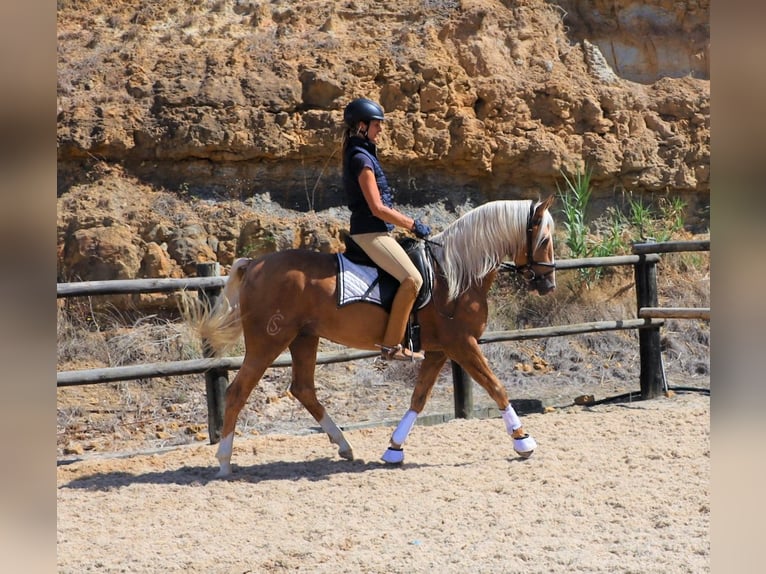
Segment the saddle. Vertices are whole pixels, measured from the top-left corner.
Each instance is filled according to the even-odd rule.
[[[398,280],[376,265],[349,235],[345,235],[344,240],[346,248],[345,253],[338,253],[339,267],[339,285],[349,279],[341,273],[350,269],[357,273],[356,281],[362,280],[367,285],[364,293],[355,295],[349,292],[349,285],[344,285],[345,289],[338,288],[338,301],[339,307],[354,301],[365,301],[381,305],[389,312],[395,294],[399,286]],[[408,255],[423,278],[423,283],[413,306],[413,310],[419,310],[429,302],[432,294],[434,278],[434,271],[430,256],[424,242],[409,238],[403,238],[398,241]],[[361,266],[369,269],[355,270],[353,266]]]
[[[345,252],[337,254],[338,271],[337,280],[338,305],[342,306],[354,302],[362,301],[380,305],[389,312],[399,284],[398,280],[376,265],[349,235],[344,235],[344,241],[346,248]],[[432,258],[424,242],[409,238],[402,238],[397,241],[403,248],[421,275],[423,283],[416,298],[408,324],[406,338],[411,341],[413,350],[420,350],[419,334],[416,311],[422,308],[431,300],[434,283],[434,271]]]

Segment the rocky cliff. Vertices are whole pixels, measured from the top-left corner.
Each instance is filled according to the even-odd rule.
[[[527,198],[555,192],[563,174],[590,168],[596,197],[608,198],[619,192],[680,195],[693,207],[709,199],[710,109],[708,0],[581,0],[387,0],[307,1],[179,0],[117,2],[62,0],[58,1],[58,228],[59,280],[174,275],[191,272],[195,261],[216,259],[227,265],[236,254],[294,246],[335,249],[344,214],[331,211],[344,203],[339,180],[340,126],[343,106],[353,97],[366,96],[382,102],[388,119],[380,154],[399,201],[439,218],[434,205],[451,207],[501,198]]]

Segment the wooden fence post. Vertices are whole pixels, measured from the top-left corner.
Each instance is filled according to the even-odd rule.
[[[223,422],[225,403],[225,392],[228,386],[228,373],[226,369],[218,368],[212,368],[205,371],[206,393],[208,412],[208,431],[210,444],[215,444],[220,441]],[[198,295],[208,308],[212,308],[221,296],[222,287],[211,287],[198,290]],[[220,265],[216,262],[211,263],[197,263],[197,276],[201,277],[220,276]],[[214,355],[204,339],[202,345],[204,358]]]
[[[638,328],[640,361],[640,387],[642,399],[650,399],[661,395],[663,384],[661,347],[660,340],[660,326]],[[640,254],[639,261],[635,266],[635,278],[637,297],[637,314],[643,307],[658,307],[657,277],[656,262],[647,260],[646,255]]]
[[[455,418],[472,418],[474,407],[472,388],[474,383],[471,378],[458,363],[451,361],[453,381]]]

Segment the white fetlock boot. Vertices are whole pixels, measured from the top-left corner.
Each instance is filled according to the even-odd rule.
[[[532,437],[526,434],[521,438],[514,438],[513,441],[514,446],[513,447],[515,452],[520,456],[524,458],[529,458],[533,453],[537,446],[536,441]]]
[[[384,453],[381,458],[385,462],[391,464],[399,464],[403,463],[404,457],[404,453],[402,448],[389,447]]]
[[[537,446],[536,441],[526,433],[522,438],[513,438],[513,447],[515,452],[520,456],[524,458],[529,458],[533,453]],[[522,426],[520,420],[510,402],[505,410],[501,412],[507,431],[510,435]]]

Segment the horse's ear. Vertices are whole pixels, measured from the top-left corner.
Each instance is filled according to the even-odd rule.
[[[535,211],[534,218],[536,221],[542,218],[544,212],[549,209],[552,205],[555,199],[555,195],[550,195],[538,205]]]

